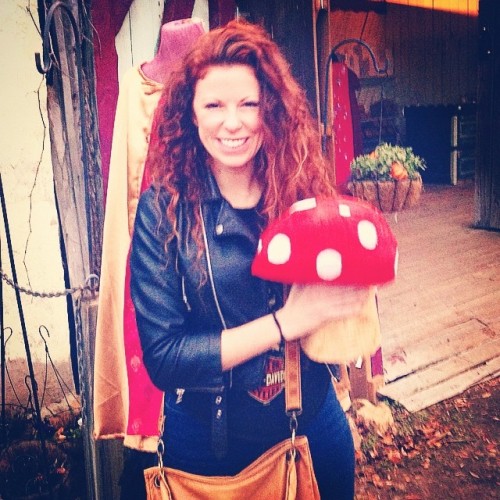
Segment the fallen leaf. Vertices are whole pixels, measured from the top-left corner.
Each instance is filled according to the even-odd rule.
[[[492,449],[488,449],[488,456],[492,458],[495,458],[497,455],[497,450],[493,447]]]
[[[392,353],[388,356],[388,362],[391,364],[396,364],[397,362],[404,363],[406,362],[406,354],[404,350],[400,350]]]
[[[371,480],[375,486],[378,488],[383,488],[385,484],[385,483],[378,474],[374,474],[371,479]]]
[[[481,395],[482,399],[486,399],[491,397],[492,396],[490,392],[488,391],[486,392],[485,392]]]
[[[465,398],[457,398],[454,402],[455,407],[458,408],[465,408],[470,407],[470,405],[469,401]]]
[[[400,452],[397,450],[389,450],[386,455],[388,460],[392,463],[394,464],[398,464],[402,461],[402,457]]]
[[[382,437],[382,444],[389,446],[393,445],[394,444],[394,440],[392,435],[387,433]]]
[[[363,450],[355,450],[355,454],[356,460],[358,463],[363,463],[365,458],[364,453],[361,451]]]
[[[478,479],[480,479],[480,476],[475,473],[471,471],[469,471],[470,475],[475,478]]]
[[[405,438],[404,442],[404,446],[406,450],[414,449],[415,448],[415,444],[413,438],[410,436],[409,436]]]
[[[461,458],[466,459],[470,456],[468,451],[464,449],[463,449],[456,452],[456,456]]]

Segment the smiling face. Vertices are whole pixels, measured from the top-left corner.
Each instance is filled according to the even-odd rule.
[[[231,66],[214,66],[210,67],[204,77],[196,82],[193,104],[194,123],[197,127],[200,140],[212,159],[212,168],[220,172],[230,169],[247,169],[250,173],[253,169],[253,160],[262,144],[262,121],[260,113],[260,87],[252,68],[245,65],[233,65]]]

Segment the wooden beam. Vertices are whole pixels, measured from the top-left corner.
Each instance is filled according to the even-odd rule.
[[[500,6],[497,0],[481,0],[479,6],[479,75],[478,108],[478,134],[477,149],[478,159],[476,169],[475,226],[481,228],[500,230],[500,143],[497,136],[500,125],[500,52]]]
[[[500,355],[491,354],[500,352],[500,339],[496,339],[487,343],[479,345],[464,353],[460,352],[451,357],[420,371],[413,376],[403,378],[396,382],[385,386],[378,390],[379,394],[398,401],[410,412],[415,412],[461,393],[473,385],[487,378],[498,376],[500,372]]]
[[[56,1],[43,19],[49,24],[51,37],[44,40],[44,49],[52,48],[52,66],[47,75],[47,102],[56,202],[61,225],[61,232],[66,252],[69,286],[80,287],[87,285],[91,275],[100,275],[100,265],[103,219],[102,180],[96,117],[97,113],[93,63],[92,30],[88,14],[90,7],[88,0],[84,9],[80,12],[81,2],[74,0],[64,3]],[[120,460],[114,460],[113,465],[118,464],[118,470],[106,464],[108,473],[106,477],[101,474],[98,451],[92,435],[93,425],[93,367],[97,305],[97,295],[85,293],[73,300],[75,324],[70,327],[76,334],[79,385],[82,404],[83,436],[87,490],[87,498],[116,498],[118,479],[109,475],[121,471]],[[118,448],[118,443],[98,443],[99,448],[112,449],[108,455],[116,458],[113,448]],[[50,61],[44,59],[44,65]]]

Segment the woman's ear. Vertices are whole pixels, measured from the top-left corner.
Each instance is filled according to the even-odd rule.
[[[192,120],[193,124],[197,127],[198,127],[198,123],[195,112],[193,111],[195,110],[191,110]]]

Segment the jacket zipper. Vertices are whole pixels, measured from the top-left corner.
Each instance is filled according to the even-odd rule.
[[[227,325],[221,309],[216,290],[213,275],[208,241],[201,203],[199,204],[199,208],[203,238],[206,253],[207,267],[208,275],[213,296],[216,307],[223,329],[227,329]],[[224,384],[222,386],[215,388],[191,388],[188,390],[195,392],[204,392],[213,393],[222,392],[225,388]],[[181,404],[185,390],[184,388],[177,388],[176,393],[177,395],[176,404]],[[183,300],[190,309],[189,304],[185,293],[184,282],[182,277]],[[229,387],[232,387],[232,368],[229,372]]]
[[[212,269],[211,260],[206,229],[204,220],[202,207],[200,202],[199,207],[204,244],[206,252],[207,268],[211,287],[214,299],[219,317],[224,330],[227,330],[227,325],[221,309],[214,281]],[[232,369],[229,372],[229,388],[233,387],[232,386],[232,376],[233,374]]]

